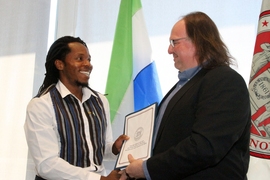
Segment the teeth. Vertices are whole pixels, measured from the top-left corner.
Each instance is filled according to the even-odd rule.
[[[90,72],[88,71],[81,71],[79,72],[88,76],[90,75]]]

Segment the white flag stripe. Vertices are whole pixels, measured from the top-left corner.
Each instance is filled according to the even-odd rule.
[[[133,36],[133,79],[136,77],[139,72],[149,64],[151,63],[151,55],[152,49],[151,51],[150,41],[148,36],[146,27],[143,15],[143,13],[142,9],[140,9],[133,15],[132,19],[132,23],[133,29],[132,28]],[[143,43],[142,41],[143,39]]]

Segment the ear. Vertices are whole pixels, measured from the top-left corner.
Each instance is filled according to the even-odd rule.
[[[63,61],[57,59],[57,61],[56,59],[54,63],[56,67],[58,70],[63,70],[64,65],[63,62]]]

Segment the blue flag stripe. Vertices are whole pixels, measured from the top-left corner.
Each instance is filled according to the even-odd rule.
[[[154,61],[140,71],[134,80],[134,105],[135,111],[139,110],[155,102],[159,102],[162,97],[162,94],[159,81],[158,76],[156,69],[155,61]]]

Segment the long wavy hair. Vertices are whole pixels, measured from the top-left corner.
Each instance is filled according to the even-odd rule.
[[[213,68],[218,66],[227,65],[227,66],[232,65],[236,65],[235,59],[231,55],[227,47],[224,42],[223,42],[217,27],[216,26],[209,16],[202,12],[194,12],[182,17],[185,22],[187,34],[192,41],[195,45],[197,52],[196,56],[198,57],[199,64],[205,68]],[[206,59],[208,63],[203,63]]]
[[[56,68],[55,63],[55,62],[58,58],[58,60],[65,61],[66,56],[71,50],[68,44],[70,43],[77,42],[82,44],[86,47],[87,47],[86,43],[79,38],[80,37],[65,36],[56,40],[51,46],[48,52],[46,57],[46,61],[45,65],[46,71],[44,80],[40,88],[39,89],[37,96],[39,96],[45,92],[48,87],[52,85],[57,83],[59,78],[59,70]]]

